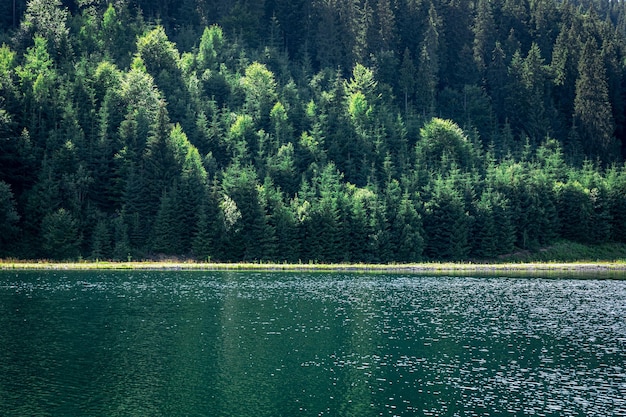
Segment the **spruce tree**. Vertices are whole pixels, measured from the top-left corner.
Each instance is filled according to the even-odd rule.
[[[59,209],[46,215],[43,220],[41,226],[41,236],[43,240],[43,246],[46,256],[55,260],[76,260],[80,254],[81,237],[80,233],[78,220],[68,211],[63,208]]]
[[[487,0],[479,0],[477,4],[477,11],[474,25],[473,26],[474,35],[473,50],[474,60],[479,71],[483,77],[492,57],[492,51],[494,50],[496,41],[496,29],[492,9],[492,3]]]
[[[5,256],[11,253],[11,245],[17,237],[19,232],[18,223],[20,217],[17,211],[13,194],[9,185],[3,181],[0,181],[0,256]]]
[[[576,97],[574,103],[574,122],[582,139],[583,147],[587,156],[609,162],[611,158],[611,151],[614,146],[613,134],[615,126],[609,99],[606,69],[595,40],[591,38],[585,44],[580,58],[578,70],[579,74],[576,84]]]
[[[469,252],[469,246],[470,220],[466,211],[462,196],[458,191],[454,189],[450,181],[438,177],[432,184],[433,189],[431,197],[425,204],[424,230],[426,243],[425,252],[430,259],[450,260],[459,260],[465,258]]]

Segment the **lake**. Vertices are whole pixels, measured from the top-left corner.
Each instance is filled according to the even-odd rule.
[[[626,280],[608,279],[461,277],[347,273],[155,272],[1,271],[0,276],[0,409],[5,416],[501,416],[626,416]]]

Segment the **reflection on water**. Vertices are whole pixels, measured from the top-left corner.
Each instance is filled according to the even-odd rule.
[[[422,277],[397,275],[170,272],[18,272],[1,272],[0,277],[0,409],[9,416],[299,416],[474,416],[517,415],[626,416],[626,281],[517,278]]]

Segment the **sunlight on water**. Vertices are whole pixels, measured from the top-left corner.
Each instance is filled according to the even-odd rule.
[[[0,408],[10,416],[79,415],[124,416],[128,415],[315,416],[494,416],[498,415],[575,416],[626,416],[626,281],[519,278],[424,277],[396,275],[168,272],[46,273],[0,273]]]

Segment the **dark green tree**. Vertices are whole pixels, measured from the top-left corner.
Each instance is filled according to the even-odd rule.
[[[434,5],[431,3],[428,16],[428,22],[419,51],[416,79],[416,101],[417,109],[425,116],[431,116],[435,114],[438,87],[440,79],[439,75],[440,67],[440,37],[441,23]]]
[[[462,260],[469,254],[470,247],[469,243],[470,221],[462,196],[452,185],[450,181],[437,177],[433,183],[431,196],[424,205],[425,254],[431,259],[448,260]]]
[[[485,72],[490,63],[496,42],[496,27],[492,10],[492,3],[487,0],[479,0],[477,4],[477,9],[475,22],[473,26],[474,35],[473,50],[474,60],[479,71],[484,76]]]
[[[16,249],[13,245],[14,244],[19,232],[19,228],[18,224],[20,217],[17,212],[14,197],[10,186],[3,181],[0,181],[0,254],[3,256],[10,254]]]
[[[416,87],[416,69],[411,56],[409,49],[405,47],[405,49],[399,75],[399,83],[404,95],[404,105],[405,115],[408,115],[409,102],[409,98],[412,98]]]
[[[589,191],[582,186],[578,181],[575,181],[557,185],[558,207],[561,226],[560,234],[563,238],[583,243],[588,243],[591,231],[590,221],[593,208]]]
[[[613,167],[608,171],[606,176],[607,188],[607,196],[610,209],[611,224],[612,240],[620,242],[626,242],[626,167],[622,166],[621,168]]]
[[[81,238],[78,221],[70,212],[60,207],[59,209],[48,214],[44,218],[41,225],[41,236],[43,240],[43,246],[46,256],[55,260],[76,260],[80,254]]]
[[[472,255],[480,259],[493,259],[500,255],[512,253],[515,241],[515,230],[511,218],[511,211],[506,197],[499,193],[490,189],[486,189],[482,194],[480,199],[475,204],[476,206],[474,212],[475,220],[473,225],[472,238]]]
[[[178,188],[175,186],[163,192],[153,227],[153,235],[151,241],[151,250],[155,253],[168,255],[185,254],[188,249],[183,246],[182,237],[185,227],[190,227],[183,222],[180,208],[181,200],[178,193]]]
[[[613,134],[615,126],[609,99],[606,69],[596,43],[594,39],[590,39],[585,43],[578,66],[579,74],[576,84],[576,97],[574,103],[574,122],[581,137],[586,155],[593,158],[599,158],[606,162],[610,161],[615,145]]]
[[[239,213],[240,219],[233,224],[239,224],[240,247],[231,247],[232,252],[227,258],[250,261],[255,261],[267,259],[269,254],[273,255],[274,232],[268,224],[265,211],[259,196],[258,181],[255,170],[251,167],[234,164],[227,168],[223,176],[223,184],[224,192],[235,205],[236,209]]]
[[[109,221],[105,218],[100,218],[97,222],[92,234],[91,241],[91,251],[90,258],[96,260],[112,259],[113,250],[112,243],[113,241],[109,225]]]

